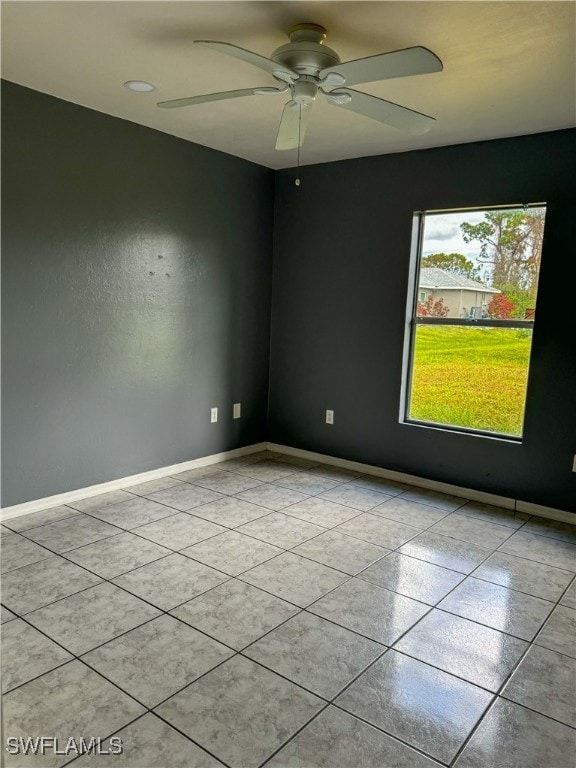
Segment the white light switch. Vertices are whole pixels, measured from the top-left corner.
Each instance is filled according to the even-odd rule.
[[[233,406],[233,419],[237,419],[241,418],[241,403],[234,403]]]
[[[334,424],[334,411],[332,410],[326,410],[326,423],[331,425]]]
[[[219,408],[215,407],[210,409],[210,419],[211,423],[216,423],[218,420],[218,409]]]

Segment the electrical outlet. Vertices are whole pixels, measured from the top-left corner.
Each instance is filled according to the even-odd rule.
[[[237,419],[241,418],[241,403],[234,403],[233,406],[233,419]]]
[[[334,424],[334,411],[332,410],[326,410],[326,423],[332,425]]]
[[[218,420],[218,409],[217,407],[213,407],[210,411],[210,419],[211,423],[216,423]]]

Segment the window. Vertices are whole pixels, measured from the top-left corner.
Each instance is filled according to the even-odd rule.
[[[544,203],[531,205],[473,210],[422,212],[415,216],[416,266],[409,307],[405,364],[405,387],[402,419],[406,422],[481,434],[498,435],[517,440],[522,436],[526,395],[546,208]]]

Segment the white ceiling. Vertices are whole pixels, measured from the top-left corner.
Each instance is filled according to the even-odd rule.
[[[444,72],[359,86],[356,88],[438,118],[432,130],[423,136],[409,136],[376,122],[323,103],[315,103],[300,161],[306,164],[540,132],[574,126],[576,122],[576,4],[572,2],[472,2],[402,1],[390,2],[266,2],[186,2],[140,2],[26,2],[2,2],[2,76],[12,82],[274,168],[295,166],[296,151],[276,152],[273,147],[285,96],[256,96],[171,110],[157,109],[156,101],[224,90],[276,84],[269,74],[191,42],[197,38],[227,41],[267,56],[287,41],[286,32],[293,23],[316,22],[328,28],[327,44],[336,50],[343,61],[416,45],[432,49],[444,62]],[[129,79],[149,80],[158,87],[153,94],[135,94],[121,87]]]

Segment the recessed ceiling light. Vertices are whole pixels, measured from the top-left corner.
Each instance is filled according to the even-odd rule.
[[[150,92],[156,90],[155,86],[149,82],[137,80],[130,80],[123,84],[125,88],[134,92],[141,92],[139,93]]]

